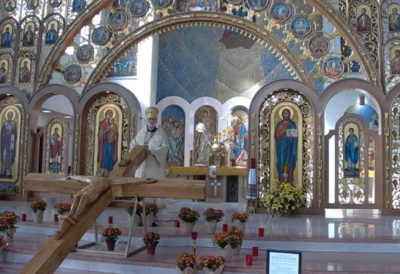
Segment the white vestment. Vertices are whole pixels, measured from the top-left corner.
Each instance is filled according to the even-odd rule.
[[[130,148],[132,149],[136,146],[142,146],[146,145],[145,142],[147,142],[148,149],[152,152],[152,155],[148,155],[147,158],[135,172],[135,177],[140,178],[147,178],[160,179],[165,178],[166,172],[166,160],[168,148],[168,140],[163,129],[160,127],[155,131],[152,137],[150,137],[150,133],[147,129],[147,125],[143,128],[142,128],[135,138],[131,142]]]

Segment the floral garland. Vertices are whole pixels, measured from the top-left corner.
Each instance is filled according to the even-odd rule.
[[[196,257],[194,254],[190,254],[184,253],[180,255],[179,255],[176,261],[176,266],[182,271],[184,271],[185,268],[190,267],[194,268]]]
[[[210,222],[216,220],[214,221],[219,222],[221,221],[224,214],[222,211],[223,210],[216,210],[212,208],[208,208],[203,214],[205,217],[206,222]]]
[[[120,229],[111,227],[105,229],[103,233],[102,234],[105,239],[106,242],[111,241],[116,242],[121,234],[121,233]]]
[[[181,218],[182,222],[183,221],[187,223],[196,223],[196,222],[200,216],[198,212],[189,208],[183,207],[183,209],[182,207],[178,216]]]
[[[160,239],[160,235],[156,233],[153,232],[149,232],[144,236],[143,240],[146,245],[150,245],[154,246],[158,244]]]
[[[32,202],[31,202],[30,206],[33,212],[35,213],[39,210],[40,211],[45,211],[46,209],[47,203],[43,201],[34,201]]]

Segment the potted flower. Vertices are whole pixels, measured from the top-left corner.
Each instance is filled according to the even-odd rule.
[[[8,225],[5,219],[0,218],[0,237],[2,237],[5,241],[7,238],[7,233]]]
[[[231,219],[235,226],[239,228],[239,230],[241,230],[244,235],[245,233],[245,228],[247,220],[249,215],[246,213],[239,213],[237,212],[233,214]]]
[[[212,240],[214,245],[216,245],[218,250],[223,256],[226,260],[228,263],[232,257],[234,252],[234,248],[237,248],[237,245],[233,246],[231,244],[231,240],[230,235],[225,233],[218,232],[216,233],[215,233],[213,238]]]
[[[43,221],[43,213],[46,209],[47,203],[43,201],[32,201],[30,205],[31,209],[33,212],[34,222],[37,223],[42,223]]]
[[[103,235],[104,238],[107,245],[107,250],[112,251],[114,251],[115,247],[115,244],[121,234],[121,231],[117,228],[110,227],[106,229],[105,229],[102,235]]]
[[[233,255],[239,255],[241,248],[244,236],[242,231],[240,230],[235,226],[231,226],[228,233],[229,237],[229,241],[230,245],[234,248],[234,251]]]
[[[218,256],[220,257],[207,256],[203,256],[199,258],[200,266],[201,266],[206,274],[220,274],[222,271],[224,267],[226,260],[224,257]]]
[[[192,232],[193,230],[193,228],[199,217],[200,216],[198,212],[189,208],[183,207],[183,209],[182,207],[178,216],[180,217],[180,218],[185,224],[185,231],[188,232]]]
[[[157,213],[158,213],[158,209],[156,205],[154,204],[147,204],[146,206],[145,215],[144,217],[142,212],[142,218],[146,218],[146,225],[149,227],[151,227],[154,221],[154,219]],[[144,223],[144,220],[143,221]]]
[[[128,217],[130,225],[130,221],[133,215],[133,212],[135,205],[134,201],[129,203],[125,204],[124,208],[128,214],[129,218]],[[136,213],[137,217],[136,215],[134,221],[134,226],[139,226],[140,221],[141,219],[141,215],[143,211],[142,207],[139,203],[137,206]]]
[[[57,214],[62,215],[66,214],[66,213],[70,212],[71,206],[71,204],[69,203],[58,203],[54,205],[53,208],[57,213]]]
[[[7,234],[8,242],[11,246],[13,243],[14,235],[16,232],[17,228],[15,225],[19,222],[20,218],[14,212],[8,211],[2,212],[0,218],[4,220],[5,220],[6,223],[8,227],[7,230]]]
[[[263,203],[266,208],[267,212],[273,217],[278,214],[281,216],[287,216],[292,215],[301,208],[302,205],[305,198],[301,191],[291,184],[278,182],[273,182],[269,190],[265,192]]]
[[[194,254],[191,254],[183,253],[177,258],[176,265],[179,272],[179,273],[184,274],[194,274],[195,265],[196,257]]]
[[[217,224],[217,223],[221,221],[224,214],[222,211],[223,210],[216,210],[212,208],[208,208],[203,214],[204,217],[205,215],[206,225],[206,234],[214,234],[216,230]]]
[[[155,252],[156,247],[159,242],[160,238],[160,235],[156,233],[152,232],[148,232],[144,237],[143,240],[146,246],[147,246],[147,250],[148,254],[154,254]]]

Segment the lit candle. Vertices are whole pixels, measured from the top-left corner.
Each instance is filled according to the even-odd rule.
[[[251,266],[252,264],[252,255],[246,255],[246,266]]]
[[[284,167],[283,174],[287,174],[287,165],[285,162]]]
[[[54,214],[54,222],[58,222],[58,214]]]

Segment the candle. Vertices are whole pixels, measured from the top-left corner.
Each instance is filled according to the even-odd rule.
[[[254,256],[258,256],[258,247],[253,247],[252,250],[252,255]]]
[[[108,223],[111,224],[113,223],[113,218],[114,217],[110,216],[108,218]]]
[[[259,237],[264,237],[264,228],[259,228]]]
[[[236,161],[237,160],[233,159],[231,161],[231,166],[236,166]]]
[[[251,266],[252,264],[252,255],[246,255],[246,266]]]
[[[283,174],[287,174],[287,165],[288,164],[284,163],[284,169]]]
[[[178,228],[180,227],[180,222],[177,220],[175,220],[175,227]]]
[[[56,214],[54,214],[54,222],[58,222],[58,215]]]
[[[24,212],[21,217],[21,221],[24,222],[26,221],[26,215]]]
[[[228,224],[223,224],[223,232],[228,232]]]
[[[198,233],[196,232],[191,232],[192,240],[196,240],[198,235]]]

